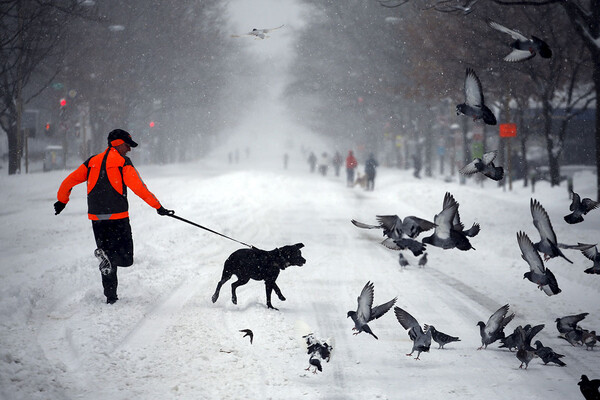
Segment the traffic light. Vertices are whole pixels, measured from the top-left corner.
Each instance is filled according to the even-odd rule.
[[[54,125],[49,122],[47,122],[45,126],[45,134],[50,137],[54,135]]]
[[[150,121],[149,126],[151,128],[153,128],[155,125],[154,121]]]
[[[67,103],[65,98],[61,98],[60,101],[60,106],[61,108],[66,106]]]

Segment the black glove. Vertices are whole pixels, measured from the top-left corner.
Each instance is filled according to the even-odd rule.
[[[162,216],[169,215],[173,215],[175,212],[172,210],[165,209],[162,205],[161,207],[157,209],[157,213]]]
[[[66,203],[63,203],[59,201],[58,201],[54,203],[55,215],[61,214],[59,213],[66,207]]]

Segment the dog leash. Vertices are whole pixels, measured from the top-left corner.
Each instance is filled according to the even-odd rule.
[[[186,219],[178,216],[174,214],[169,214],[167,215],[171,217],[187,223],[212,233],[223,237],[251,248],[254,248],[254,246],[248,244],[237,240],[223,234],[215,231],[196,223]]]

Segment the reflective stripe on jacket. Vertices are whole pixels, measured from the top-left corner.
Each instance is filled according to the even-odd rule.
[[[149,191],[128,157],[121,156],[116,149],[109,147],[106,151],[91,157],[70,174],[62,183],[57,194],[58,200],[66,204],[69,200],[71,191],[74,186],[87,181],[88,218],[92,220],[123,219],[128,217],[127,187],[152,207],[156,209],[160,208],[160,203],[154,195]]]

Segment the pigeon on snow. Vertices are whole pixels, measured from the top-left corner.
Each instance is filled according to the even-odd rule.
[[[414,256],[420,256],[426,247],[420,242],[414,239],[421,233],[435,227],[435,224],[424,219],[413,216],[408,216],[402,219],[395,215],[378,215],[377,218],[379,225],[370,225],[354,220],[350,220],[354,225],[360,228],[367,229],[383,229],[383,235],[388,237],[381,243],[385,246],[394,250],[399,250],[408,249],[412,251]]]
[[[463,174],[468,176],[472,175],[476,173],[480,173],[493,180],[498,181],[502,179],[504,175],[504,170],[501,166],[496,167],[493,162],[497,155],[497,149],[483,154],[482,158],[476,158],[472,161],[463,167],[459,172]]]
[[[529,324],[528,324],[523,327],[519,325],[514,331],[513,333],[500,340],[502,344],[499,348],[508,348],[511,352],[513,348],[518,349],[521,347],[523,347],[529,350],[533,350],[531,344],[532,338],[543,329],[545,325],[543,324],[537,325],[533,327]]]
[[[578,383],[580,390],[582,394],[586,400],[600,400],[600,379],[595,379],[591,380],[585,375],[581,375],[581,379]]]
[[[600,338],[596,335],[596,331],[591,331],[583,330],[582,338],[581,340],[583,344],[584,345],[585,345],[587,350],[593,350],[593,349],[597,342]]]
[[[403,255],[402,253],[399,253],[399,263],[401,267],[401,268],[405,268],[406,266],[410,265],[408,261]]]
[[[418,264],[420,268],[424,268],[424,267],[427,263],[428,259],[427,258],[427,253],[424,253],[421,257],[418,262]]]
[[[507,316],[509,309],[509,304],[506,304],[493,313],[488,320],[487,324],[480,320],[476,325],[480,327],[480,331],[482,346],[477,349],[479,350],[486,347],[496,341],[505,337],[504,331],[503,330],[508,323],[515,317],[514,313]]]
[[[309,359],[309,367],[308,367],[304,370],[309,371],[311,367],[315,367],[316,368],[312,371],[314,375],[315,374],[317,373],[317,369],[320,372],[322,372],[322,367],[319,357],[318,359],[315,355],[311,355]]]
[[[568,209],[573,212],[563,217],[568,224],[575,224],[583,221],[583,215],[586,215],[590,211],[599,207],[600,206],[600,202],[597,202],[589,198],[584,198],[582,201],[578,194],[572,191],[572,201]]]
[[[519,32],[503,26],[498,23],[488,19],[487,22],[489,26],[499,31],[509,35],[515,40],[509,45],[513,50],[508,55],[504,57],[504,61],[513,62],[524,61],[533,58],[538,53],[543,58],[551,58],[552,52],[548,44],[538,37],[531,35],[531,38],[528,38]]]
[[[527,370],[529,363],[533,358],[537,356],[534,349],[531,348],[531,346],[527,347],[524,343],[526,340],[526,335],[524,330],[520,325],[517,329],[520,339],[520,343],[516,355],[517,359],[522,362],[519,368],[522,368],[524,364]]]
[[[416,319],[409,313],[399,307],[394,307],[394,311],[397,319],[404,329],[407,329],[409,337],[413,342],[412,351],[406,355],[411,357],[415,350],[418,352],[416,359],[419,361],[421,352],[429,352],[432,336],[432,332],[426,328],[425,332],[424,332]]]
[[[560,358],[564,357],[564,355],[560,354],[554,352],[552,348],[544,346],[538,339],[535,343],[536,349],[536,353],[542,360],[545,365],[551,362],[556,364],[560,366],[567,366]]]
[[[254,36],[256,38],[260,39],[264,39],[270,37],[266,34],[274,30],[282,28],[285,25],[281,25],[281,26],[275,28],[259,29],[255,28],[251,31],[245,34],[239,35],[232,35],[232,37],[250,36]]]
[[[561,290],[553,273],[549,269],[545,267],[539,254],[535,249],[533,244],[527,235],[522,232],[517,232],[517,240],[522,253],[522,257],[529,265],[530,270],[524,274],[523,279],[526,278],[537,285],[539,289],[549,296],[559,294]]]
[[[567,316],[555,319],[557,329],[560,334],[565,334],[578,328],[579,328],[577,324],[583,320],[589,313],[585,312],[579,314]]]
[[[443,349],[446,344],[457,341],[460,341],[460,338],[449,335],[439,331],[432,325],[425,324],[424,327],[425,331],[430,331],[433,340],[439,345],[438,349]]]
[[[582,254],[589,259],[593,261],[593,266],[583,271],[589,274],[600,274],[600,253],[599,253],[596,245],[591,245],[586,249],[581,250]]]
[[[374,293],[374,288],[373,283],[367,281],[367,283],[362,290],[360,296],[357,298],[358,306],[356,311],[348,311],[347,317],[351,317],[355,325],[352,329],[356,331],[353,335],[356,335],[363,331],[370,334],[377,339],[379,338],[373,333],[368,325],[369,322],[382,316],[395,304],[397,297],[381,305],[372,308]]]
[[[496,125],[496,118],[490,109],[485,105],[481,82],[475,73],[471,68],[467,68],[464,85],[465,99],[465,103],[462,103],[456,106],[457,116],[462,114],[471,117],[474,121],[481,120],[486,124],[491,125]]]
[[[454,224],[459,205],[450,193],[446,192],[443,203],[443,210],[433,218],[436,225],[433,235],[423,238],[422,243],[427,244],[445,249],[457,248],[464,251],[474,249],[468,239],[463,229],[462,224],[456,225]]]

